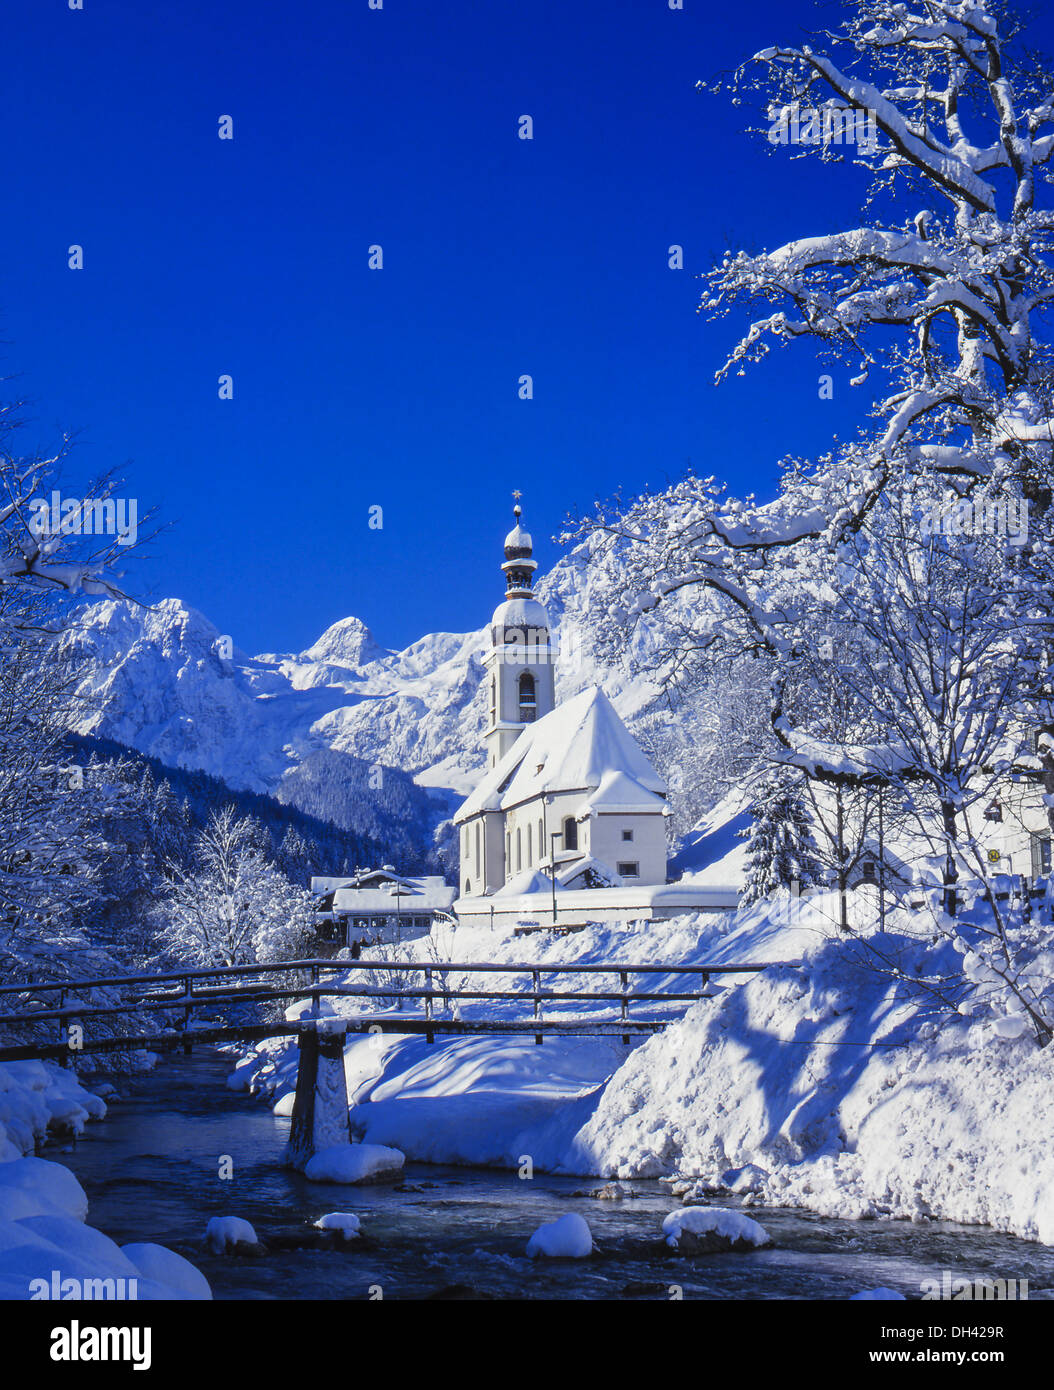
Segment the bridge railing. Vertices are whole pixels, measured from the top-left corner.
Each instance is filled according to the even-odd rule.
[[[644,1002],[664,1004],[691,1003],[709,997],[711,976],[755,973],[767,967],[757,963],[722,965],[695,962],[649,963],[580,963],[351,960],[324,958],[71,980],[12,983],[0,986],[0,995],[58,993],[60,1001],[53,1007],[24,1008],[0,1015],[0,1028],[49,1021],[60,1024],[118,1015],[175,1011],[182,1023],[167,1036],[184,1037],[186,1049],[199,1032],[190,1033],[193,1011],[204,1006],[261,1004],[286,1000],[310,1000],[312,1017],[319,1017],[321,1000],[356,999],[390,1005],[400,1012],[399,1019],[386,1018],[386,1031],[424,1031],[430,1043],[436,1030],[451,1031],[456,1024],[436,1017],[436,1003],[520,1002],[531,1005],[531,1017],[456,1025],[462,1031],[533,1031],[537,1040],[567,1024],[545,1018],[542,1005],[618,1003],[618,1016],[588,1017],[574,1031],[588,1031],[591,1021],[599,1030],[618,1032],[618,1024],[626,1024],[625,1043],[632,1032],[664,1026],[671,1018],[630,1018],[629,1005]],[[617,976],[618,988],[591,990],[554,988],[541,982],[545,976]],[[131,991],[130,998],[105,1004],[66,1003],[66,994],[105,986]],[[530,976],[530,988],[517,989],[469,988],[463,977],[492,975]],[[302,1020],[286,1020],[286,1025],[230,1026],[224,1037],[273,1036],[301,1031]],[[699,988],[650,990],[630,983],[632,976],[699,977]],[[423,977],[423,982],[404,985],[349,982],[349,977],[371,971]],[[276,989],[258,978],[281,974],[302,974],[309,978]],[[85,1036],[81,1051],[115,1047],[113,1039],[93,1042]],[[124,1045],[141,1046],[158,1043],[158,1038],[128,1036]],[[419,1002],[423,1010],[415,1017],[401,1013],[404,1002]],[[26,1047],[0,1047],[0,1058],[27,1054]],[[359,1029],[365,1019],[354,1015],[347,1020]],[[453,972],[461,977],[454,986],[447,977]],[[224,1030],[208,1029],[210,1041]],[[366,1019],[382,1019],[376,1008]],[[326,982],[324,972],[341,978]]]

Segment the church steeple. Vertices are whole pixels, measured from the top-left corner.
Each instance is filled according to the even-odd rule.
[[[521,525],[522,510],[519,501],[521,494],[518,490],[513,493],[515,504],[513,510],[515,525],[505,538],[503,571],[506,577],[507,598],[532,596],[533,574],[538,564],[532,557],[533,542],[531,536]]]
[[[547,611],[533,595],[533,577],[538,564],[532,557],[533,539],[521,524],[520,492],[513,493],[515,525],[505,538],[503,568],[507,594],[492,616],[489,648],[485,658],[488,686],[488,722],[485,736],[489,766],[494,766],[513,744],[526,725],[550,712],[555,704],[553,659]]]

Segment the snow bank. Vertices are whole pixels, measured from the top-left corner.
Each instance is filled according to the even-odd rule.
[[[766,1204],[802,1206],[832,1217],[944,1218],[1054,1243],[1054,1154],[1048,1140],[1054,1121],[1054,1048],[1040,1049],[1029,1039],[1000,1040],[989,1024],[943,1015],[937,1028],[924,996],[866,967],[859,944],[826,936],[818,913],[798,931],[813,930],[799,969],[776,965],[706,1005],[694,1006],[683,1019],[635,1050],[606,1088],[563,1159],[566,1168],[628,1178],[679,1173],[719,1187],[727,1171],[754,1162],[766,1172],[752,1183]],[[876,944],[914,973],[951,973],[958,963],[949,945],[888,933]]]
[[[0,1063],[0,1162],[31,1154],[50,1131],[80,1134],[89,1118],[102,1118],[106,1113],[106,1102],[81,1086],[74,1074],[55,1065],[37,1061]]]
[[[163,1246],[152,1243],[131,1243],[121,1247],[121,1251],[140,1272],[144,1278],[171,1290],[173,1297],[181,1295],[186,1299],[197,1300],[209,1300],[212,1296],[210,1287],[206,1278],[190,1261]]]
[[[698,1238],[708,1237],[711,1247],[735,1250],[762,1247],[772,1243],[769,1234],[760,1224],[737,1212],[719,1208],[694,1206],[673,1211],[664,1218],[662,1228],[668,1246],[678,1249],[685,1234]]]
[[[593,1244],[590,1228],[584,1218],[577,1214],[570,1213],[551,1222],[542,1224],[529,1239],[526,1249],[528,1257],[567,1258],[582,1259],[592,1254]]]
[[[241,1218],[230,1216],[210,1218],[206,1228],[205,1239],[210,1250],[216,1254],[223,1254],[240,1246],[255,1247],[259,1242],[253,1226],[247,1221]]]
[[[380,1145],[359,1143],[348,1145],[339,1145],[319,1150],[307,1163],[304,1173],[309,1181],[348,1184],[360,1184],[387,1180],[396,1176],[405,1164],[405,1155],[398,1150]]]
[[[80,1133],[87,1121],[107,1114],[102,1098],[84,1089],[73,1074],[49,1063],[31,1061],[0,1064],[0,1300],[52,1299],[209,1299],[212,1295],[204,1275],[180,1256],[158,1245],[130,1245],[122,1249],[101,1232],[85,1224],[89,1200],[75,1175],[65,1165],[35,1157],[33,1151],[49,1132]]]

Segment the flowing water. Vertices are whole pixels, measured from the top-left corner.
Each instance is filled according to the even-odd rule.
[[[919,1298],[921,1281],[950,1272],[953,1278],[1028,1279],[1030,1298],[1054,1288],[1054,1250],[989,1231],[944,1223],[833,1220],[794,1210],[751,1207],[747,1212],[771,1233],[776,1247],[754,1252],[687,1256],[665,1251],[657,1241],[663,1216],[679,1204],[664,1184],[645,1180],[630,1184],[637,1198],[602,1202],[588,1196],[603,1180],[536,1175],[531,1181],[503,1171],[408,1164],[400,1186],[352,1187],[316,1184],[279,1166],[289,1121],[273,1117],[265,1103],[224,1087],[232,1064],[220,1055],[202,1053],[161,1062],[150,1075],[120,1079],[122,1098],[71,1147],[55,1146],[46,1154],[72,1167],[90,1198],[89,1221],[119,1242],[154,1241],[186,1254],[207,1275],[217,1299],[344,1299],[458,1297],[593,1299],[667,1299],[675,1288],[685,1299],[844,1298],[882,1284]],[[587,1218],[597,1251],[586,1261],[527,1260],[527,1239],[540,1224],[572,1211]],[[206,1222],[218,1214],[247,1218],[270,1252],[253,1257],[213,1256],[202,1247]],[[296,1248],[316,1238],[309,1223],[331,1211],[351,1211],[360,1217],[364,1239],[342,1248]],[[738,1198],[719,1203],[738,1209]]]

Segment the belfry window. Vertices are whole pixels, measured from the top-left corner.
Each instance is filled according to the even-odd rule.
[[[536,716],[537,705],[535,680],[533,675],[529,672],[523,672],[520,676],[518,682],[519,712],[520,722],[533,722]]]
[[[565,850],[578,850],[578,828],[577,821],[572,817],[566,817],[563,823],[563,837]]]

